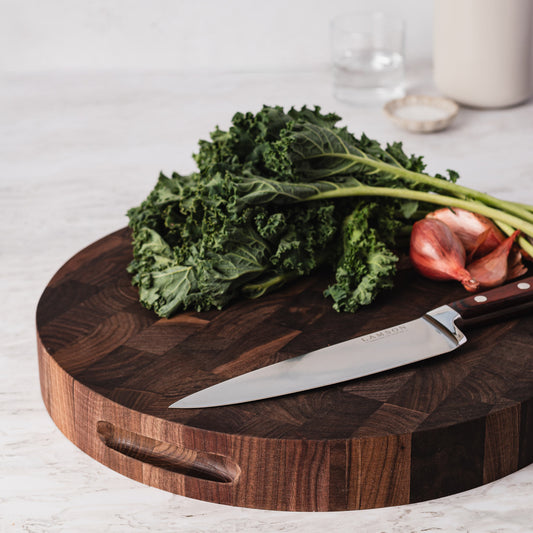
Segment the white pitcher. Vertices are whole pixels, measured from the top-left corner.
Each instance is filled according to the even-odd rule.
[[[465,105],[484,108],[512,106],[526,101],[533,93],[533,0],[435,0],[434,23],[434,80],[437,87],[443,94]]]

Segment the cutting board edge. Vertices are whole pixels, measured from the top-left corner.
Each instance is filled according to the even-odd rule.
[[[138,482],[179,495],[223,505],[287,511],[331,511],[366,509],[402,505],[427,500],[428,480],[418,479],[419,487],[413,490],[412,482],[432,468],[429,450],[443,443],[443,435],[450,431],[453,439],[454,426],[394,436],[306,440],[304,446],[295,439],[282,440],[244,435],[225,435],[216,431],[194,428],[136,411],[112,401],[74,379],[48,353],[37,336],[41,390],[43,401],[50,416],[62,433],[81,450],[103,465]],[[526,436],[520,432],[523,403],[518,402],[472,421],[485,435],[485,452],[495,457],[491,469],[483,468],[483,480],[471,476],[459,487],[441,485],[431,500],[478,487],[510,474],[530,463],[519,464],[507,441],[501,440],[502,430],[513,435],[511,447],[519,447],[521,440],[533,441],[530,427]],[[277,466],[298,460],[310,466],[310,474],[300,477],[297,472],[283,481],[278,472],[262,472],[257,460],[254,467],[247,456],[253,452],[255,457],[279,455]],[[425,442],[427,463],[420,462],[413,475],[412,453],[413,439]],[[446,454],[453,450],[453,443],[447,450],[445,446],[433,451]],[[362,475],[360,470],[370,463],[377,466]],[[280,479],[278,484],[268,482],[273,476]],[[312,497],[297,498],[302,492]],[[343,477],[346,482],[339,487],[338,483]],[[249,462],[244,466],[243,457]]]
[[[436,470],[435,455],[442,457],[459,451],[463,462],[452,463],[454,474],[463,464],[469,464],[470,458],[463,444],[464,437],[454,432],[454,423],[435,428],[419,429],[410,434],[398,432],[390,435],[326,439],[283,439],[219,432],[184,424],[138,411],[115,402],[80,382],[63,368],[45,348],[39,336],[39,323],[37,323],[39,368],[43,401],[53,421],[69,440],[94,459],[114,470],[144,484],[189,497],[216,503],[246,507],[292,511],[324,511],[366,509],[411,503],[445,496],[473,488],[507,475],[533,462],[533,398],[529,397],[461,424],[474,434],[483,462],[488,455],[493,461],[488,467],[482,464],[459,485],[451,483],[449,479],[435,480],[427,476]],[[50,285],[77,278],[77,269],[103,249],[106,256],[116,247],[120,248],[128,238],[128,228],[122,228],[82,249],[61,267],[52,278]],[[410,472],[414,445],[421,453],[414,473]],[[269,485],[267,492],[259,487]]]

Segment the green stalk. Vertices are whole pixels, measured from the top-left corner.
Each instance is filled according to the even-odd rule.
[[[451,193],[457,197],[464,197],[479,201],[499,209],[503,209],[533,223],[533,206],[525,205],[498,199],[490,195],[467,187],[425,174],[416,172],[375,159],[370,158],[349,153],[324,153],[311,158],[324,157],[334,157],[346,159],[353,161],[353,164],[360,163],[418,183],[426,184],[434,188]]]
[[[242,292],[252,299],[260,297],[273,288],[284,284],[289,281],[298,277],[298,272],[288,272],[276,275],[263,281],[248,283],[242,286]]]
[[[517,242],[521,249],[525,252],[531,257],[533,257],[533,245],[528,239],[521,235],[518,235]],[[496,221],[496,225],[501,229],[503,233],[509,236],[513,234],[516,228],[510,226],[507,224],[500,221]]]
[[[533,238],[533,224],[519,217],[476,202],[438,194],[408,189],[400,189],[384,187],[375,187],[362,185],[355,187],[345,187],[323,192],[308,197],[303,201],[346,197],[369,196],[377,196],[390,197],[414,200],[445,206],[460,208],[481,214],[491,219],[505,223],[520,230]]]
[[[533,213],[533,206],[528,204],[525,204],[517,202],[507,201],[507,203],[515,205],[525,210]]]

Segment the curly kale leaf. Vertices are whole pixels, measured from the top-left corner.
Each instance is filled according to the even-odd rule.
[[[402,227],[397,214],[392,206],[383,204],[359,202],[351,214],[346,217],[342,226],[343,252],[337,264],[335,274],[335,282],[327,288],[324,294],[332,298],[334,302],[333,307],[337,310],[353,312],[359,308],[372,302],[381,291],[392,287],[398,256],[390,250],[394,245],[394,238]]]
[[[341,118],[334,114],[321,114],[319,106],[312,109],[305,107],[299,110],[293,108],[286,112],[279,106],[273,107],[265,106],[257,113],[236,113],[227,132],[221,130],[217,127],[210,135],[210,141],[203,140],[199,141],[199,152],[193,156],[201,173],[230,172],[240,175],[247,170],[254,174],[284,181],[298,181],[294,174],[293,162],[289,152],[291,142],[290,133],[297,124],[308,124],[331,129]]]
[[[431,190],[434,183],[447,182],[441,175],[431,178],[422,174],[424,167],[423,158],[406,155],[398,142],[385,147],[363,135],[358,139],[344,127],[338,127],[340,117],[334,114],[323,114],[318,107],[284,110],[280,107],[265,106],[257,113],[236,113],[227,131],[216,128],[208,140],[201,140],[194,158],[199,170],[186,176],[175,173],[168,177],[162,174],[144,202],[128,211],[129,223],[133,233],[133,260],[129,266],[133,284],[138,285],[140,301],[161,316],[170,316],[180,310],[221,308],[240,296],[257,297],[298,276],[309,274],[321,266],[329,266],[336,275],[335,281],[327,291],[337,310],[351,311],[372,301],[379,291],[392,285],[395,270],[394,235],[405,222],[419,217],[425,206],[405,195],[400,199],[387,199],[382,202],[351,197],[333,198],[330,194],[349,190],[351,196],[359,196],[371,187]],[[450,181],[457,177],[450,171]]]
[[[182,197],[173,195],[185,177],[175,174],[170,178],[161,175],[152,193],[140,206],[129,211],[130,226],[133,230],[134,258],[128,267],[138,288],[141,302],[161,316],[170,316],[178,311],[187,309],[204,310],[223,307],[244,292],[249,296],[272,290],[298,275],[310,274],[326,259],[328,247],[335,246],[335,239],[341,220],[332,202],[325,201],[316,206],[299,204],[287,209],[286,205],[268,202],[241,201],[241,189],[246,187],[247,179],[227,173],[223,176],[217,174],[208,180],[185,178],[193,187],[183,191]],[[261,285],[254,290],[251,284]]]
[[[356,139],[346,128],[327,128],[311,124],[297,124],[293,131],[284,133],[290,138],[289,149],[293,166],[302,180],[312,180],[329,179],[335,176],[353,175],[365,184],[398,187],[414,188],[416,184],[395,173],[398,168],[419,173],[424,171],[425,165],[423,158],[414,156],[408,157],[404,152],[401,143],[395,143],[384,148],[376,141],[368,138],[364,133],[360,139]],[[386,163],[387,167],[379,167],[380,162]]]

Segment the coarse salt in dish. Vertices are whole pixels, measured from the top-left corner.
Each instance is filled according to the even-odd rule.
[[[397,125],[409,131],[421,133],[439,131],[447,128],[456,116],[459,110],[459,106],[454,102],[446,98],[428,96],[424,95],[410,95],[406,97],[389,101],[385,104],[384,109],[385,114]]]

